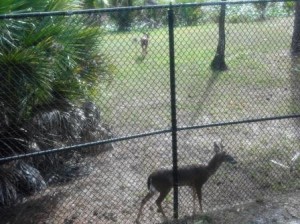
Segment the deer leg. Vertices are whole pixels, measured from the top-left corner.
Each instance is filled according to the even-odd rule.
[[[155,193],[154,191],[150,191],[143,199],[141,203],[141,205],[139,209],[138,215],[136,221],[135,221],[137,224],[140,223],[139,220],[142,214],[142,211],[144,206]]]
[[[204,211],[202,209],[202,188],[201,187],[197,187],[196,190],[196,192],[197,194],[200,207],[200,212]]]
[[[145,58],[146,55],[146,52],[145,47],[142,47],[142,54]]]
[[[193,216],[195,216],[196,212],[196,190],[193,186],[192,188],[192,192],[193,202]]]
[[[166,216],[162,208],[161,204],[162,202],[168,194],[170,192],[171,188],[168,188],[162,191],[160,191],[160,194],[157,200],[156,199],[156,203],[158,207],[157,213],[158,212],[163,213],[161,214],[165,217],[163,218],[166,218]]]

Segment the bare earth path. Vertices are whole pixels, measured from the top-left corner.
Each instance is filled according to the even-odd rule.
[[[300,224],[300,190],[287,194],[278,196],[271,199],[264,200],[250,203],[238,206],[228,209],[221,211],[216,211],[209,214],[212,219],[212,223],[225,224],[243,223],[256,224],[267,224],[271,223],[284,224]]]

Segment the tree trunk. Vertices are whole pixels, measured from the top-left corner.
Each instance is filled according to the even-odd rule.
[[[259,20],[262,21],[266,20],[266,11],[268,3],[269,2],[258,2],[260,3],[255,3],[253,4],[257,10],[260,15],[259,16]]]
[[[300,1],[296,1],[295,4],[295,12],[294,25],[294,29],[292,39],[291,48],[291,52],[292,56],[300,56]]]
[[[226,38],[225,33],[225,23],[226,9],[226,5],[222,3],[221,7],[219,19],[219,37],[217,49],[216,54],[211,64],[211,69],[214,71],[224,71],[228,69],[228,68],[225,62],[225,42]],[[224,1],[226,0],[222,0]]]

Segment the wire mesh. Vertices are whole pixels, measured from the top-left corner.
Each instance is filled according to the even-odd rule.
[[[1,19],[0,52],[0,128],[0,201],[1,223],[135,223],[143,199],[147,193],[147,179],[152,172],[161,168],[172,169],[172,142],[171,127],[169,43],[167,7],[145,7],[110,10],[98,10],[64,14],[50,14]],[[233,205],[283,192],[290,192],[299,187],[299,165],[297,156],[299,141],[299,77],[297,57],[292,60],[289,53],[294,26],[293,11],[282,2],[257,5],[252,3],[226,6],[226,71],[215,71],[210,67],[218,46],[220,4],[173,6],[174,20],[177,127],[178,165],[207,164],[214,156],[214,142],[222,142],[227,153],[239,162],[234,165],[223,163],[202,187],[202,202],[204,212],[227,208]],[[194,217],[193,190],[187,187],[179,187],[179,219],[189,223],[199,219]],[[145,204],[139,222],[144,223],[160,223],[166,221],[157,211],[156,196]],[[173,209],[172,190],[163,202],[163,208],[168,219],[172,221]],[[6,157],[29,154],[28,157],[6,161]],[[42,155],[43,150],[64,148],[68,149]],[[115,139],[103,145],[100,141]],[[196,214],[199,214],[199,207],[196,200]],[[31,157],[29,153],[41,153]],[[279,119],[285,116],[291,119]],[[137,135],[127,139],[123,137]]]

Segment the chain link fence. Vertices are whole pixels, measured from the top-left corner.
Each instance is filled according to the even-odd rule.
[[[284,2],[250,3],[226,3],[225,54],[226,71],[217,71],[211,67],[219,44],[221,3],[190,4],[167,6],[153,6],[111,9],[2,15],[0,19],[1,32],[0,37],[0,108],[0,205],[1,223],[135,223],[142,200],[147,193],[147,178],[154,170],[179,165],[208,164],[215,154],[213,144],[223,142],[226,152],[237,160],[237,165],[223,163],[202,187],[202,202],[204,212],[227,208],[234,205],[299,189],[299,74],[299,63],[289,55],[294,21],[293,10]],[[193,191],[187,187],[179,187],[174,202],[172,190],[163,202],[163,208],[169,220],[176,215],[185,223],[199,220],[194,218]],[[155,196],[144,205],[140,223],[160,223],[166,220],[156,211]],[[200,178],[201,174],[195,173],[195,178]]]

